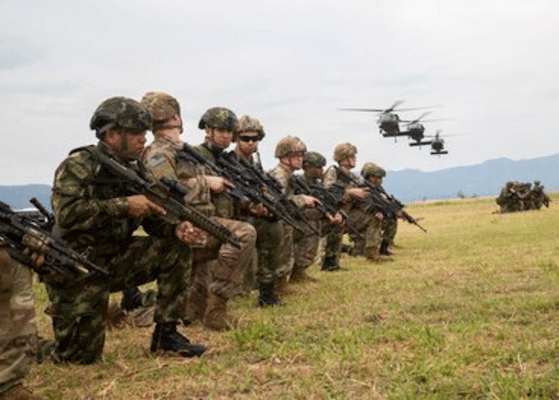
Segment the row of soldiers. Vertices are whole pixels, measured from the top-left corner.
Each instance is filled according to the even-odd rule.
[[[542,206],[549,207],[550,198],[544,191],[544,187],[539,180],[535,180],[534,184],[516,181],[507,181],[505,187],[502,188],[500,193],[495,202],[500,206],[500,213],[504,213],[528,210],[538,210],[542,208]]]
[[[300,137],[286,136],[276,144],[275,155],[279,164],[265,173],[257,156],[258,145],[266,135],[259,120],[249,116],[238,118],[231,110],[221,107],[209,108],[200,119],[198,127],[206,133],[204,143],[193,147],[181,140],[183,125],[179,102],[167,93],[147,92],[140,101],[123,97],[112,97],[101,103],[93,113],[90,126],[99,140],[97,144],[74,149],[56,169],[51,198],[54,220],[52,233],[108,274],[93,273],[68,282],[43,278],[50,302],[47,312],[52,320],[54,340],[42,343],[40,350],[55,362],[88,364],[101,360],[107,327],[107,314],[110,293],[122,292],[122,308],[128,311],[152,305],[154,325],[149,351],[170,353],[185,357],[199,357],[206,351],[205,345],[192,343],[177,328],[182,322],[186,327],[199,319],[206,328],[221,331],[234,326],[236,322],[227,314],[228,302],[244,290],[258,290],[258,307],[281,305],[289,283],[315,280],[305,272],[316,258],[320,236],[325,238],[325,252],[321,268],[325,271],[338,271],[343,235],[347,232],[354,242],[354,252],[374,262],[380,261],[395,233],[395,213],[390,221],[368,199],[373,187],[381,185],[385,170],[372,163],[366,163],[361,172],[363,180],[351,171],[356,165],[357,147],[344,142],[333,149],[336,165],[323,172],[327,161],[320,153],[308,152]],[[11,259],[5,246],[0,251],[1,292],[0,345],[0,398],[36,398],[21,386],[36,344],[30,272]],[[155,201],[162,181],[179,191],[180,202],[192,208],[199,219],[180,219],[168,201]],[[37,268],[49,261],[37,250],[29,255]],[[157,281],[156,293],[139,291],[138,286]],[[200,218],[216,228],[216,234],[210,234],[197,222]],[[154,141],[146,147],[146,130],[153,131]],[[264,190],[250,191],[250,185],[259,186]],[[233,141],[236,148],[230,152],[225,151]],[[222,236],[218,227],[231,234]],[[295,177],[294,172],[301,169],[304,173]],[[147,235],[137,234],[141,226]],[[134,176],[133,183],[128,180],[129,172]]]

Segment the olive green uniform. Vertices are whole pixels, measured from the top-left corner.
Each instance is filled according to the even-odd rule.
[[[56,170],[52,192],[52,206],[56,221],[54,233],[67,241],[70,247],[80,252],[90,248],[90,260],[109,271],[110,277],[93,276],[76,283],[69,287],[63,287],[47,284],[55,340],[53,354],[55,361],[88,364],[101,359],[105,339],[107,308],[110,293],[157,280],[158,290],[155,321],[163,324],[178,323],[182,315],[182,305],[185,301],[191,254],[190,247],[178,241],[175,235],[175,227],[160,218],[152,217],[139,221],[128,217],[126,197],[135,194],[121,181],[99,164],[94,155],[97,151],[112,155],[109,147],[102,141],[98,145],[74,150],[60,165]],[[140,162],[130,162],[127,166],[151,180]],[[149,236],[132,235],[141,224]]]
[[[7,246],[0,238],[0,395],[14,386],[22,383],[29,371],[37,345],[37,333],[35,323],[35,312],[33,300],[32,279],[31,270],[12,260],[9,255]]]

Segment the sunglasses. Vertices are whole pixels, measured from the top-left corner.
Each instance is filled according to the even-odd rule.
[[[239,134],[238,139],[244,142],[248,142],[250,141],[254,142],[258,142],[262,139],[258,136],[250,136],[240,135]]]

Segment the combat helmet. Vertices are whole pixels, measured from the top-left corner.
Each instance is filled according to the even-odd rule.
[[[379,178],[383,178],[386,176],[386,172],[383,168],[376,164],[371,162],[366,162],[363,166],[361,170],[361,174],[364,179],[367,179],[372,176],[375,176]]]
[[[336,162],[339,162],[345,159],[347,159],[356,155],[357,153],[357,149],[353,144],[346,142],[347,143],[343,143],[339,144],[334,148],[333,157]]]
[[[234,132],[233,141],[236,141],[237,137],[244,132],[256,132],[260,135],[258,136],[260,140],[264,138],[265,134],[263,127],[259,120],[251,117],[247,115],[243,115],[238,121],[236,131]]]
[[[107,99],[100,104],[94,112],[90,122],[90,129],[95,130],[97,138],[101,139],[106,131],[113,128],[131,129],[137,131],[145,131],[150,129],[152,120],[149,111],[141,104],[133,99],[120,96]]]
[[[179,103],[175,98],[168,94],[163,92],[148,92],[141,98],[141,104],[147,108],[151,115],[153,122],[153,130],[156,130],[162,127],[164,122],[176,115],[180,116],[180,107]]]
[[[292,153],[301,152],[305,153],[307,148],[305,144],[298,137],[292,136],[286,136],[280,140],[276,146],[275,153],[275,158],[280,158],[285,157]]]
[[[312,167],[321,168],[325,166],[326,164],[326,160],[324,156],[317,152],[306,152],[304,156],[303,163],[303,165],[307,165]]]
[[[207,110],[201,118],[198,125],[199,129],[203,129],[207,126],[211,128],[217,128],[232,132],[236,130],[238,120],[235,114],[230,110],[226,108],[220,107],[214,107]]]

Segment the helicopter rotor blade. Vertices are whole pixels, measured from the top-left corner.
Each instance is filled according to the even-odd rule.
[[[382,113],[386,110],[378,109],[359,108],[341,108],[338,110],[345,111],[351,111],[370,112],[378,112]]]

